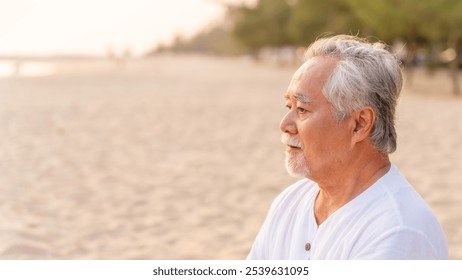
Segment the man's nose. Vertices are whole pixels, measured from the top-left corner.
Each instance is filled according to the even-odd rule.
[[[293,116],[294,112],[291,110],[290,109],[282,119],[280,123],[280,128],[281,132],[286,133],[292,134],[296,134],[297,132],[296,125],[294,121]]]

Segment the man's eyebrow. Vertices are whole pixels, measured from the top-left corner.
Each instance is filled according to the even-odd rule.
[[[311,101],[311,99],[307,96],[300,93],[296,93],[292,96],[294,96],[294,98],[303,103],[310,103]],[[290,99],[290,94],[288,93],[287,92],[284,96],[284,97],[286,100]]]

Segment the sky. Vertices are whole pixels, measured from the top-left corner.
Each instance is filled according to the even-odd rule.
[[[225,9],[221,2],[240,2],[244,0],[0,0],[0,56],[15,55],[66,55],[70,54],[91,55],[105,55],[111,52],[117,55],[122,53],[129,49],[130,53],[135,56],[142,55],[162,43],[169,43],[177,34],[188,37],[224,17]]]

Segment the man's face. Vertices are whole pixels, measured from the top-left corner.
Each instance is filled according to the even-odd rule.
[[[307,177],[315,181],[325,180],[341,169],[343,164],[348,164],[347,153],[351,146],[352,129],[347,120],[337,121],[335,117],[335,110],[322,93],[323,88],[337,64],[338,60],[334,57],[320,56],[309,59],[295,73],[291,81],[286,94],[286,104],[288,111],[280,123],[280,128],[283,133],[282,142],[287,145],[286,156],[286,167],[290,175]]]

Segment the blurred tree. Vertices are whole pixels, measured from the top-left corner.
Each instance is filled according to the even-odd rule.
[[[412,83],[412,67],[416,59],[416,55],[419,48],[425,41],[422,25],[421,26],[423,12],[419,2],[428,0],[409,0],[405,1],[395,0],[377,0],[373,1],[363,0],[346,0],[351,7],[353,12],[361,19],[368,32],[366,35],[373,35],[390,44],[397,39],[401,39],[406,42],[407,56],[403,58],[409,73],[408,81]]]
[[[309,43],[314,41],[317,37],[323,33],[335,33],[358,34],[360,31],[361,23],[359,18],[351,10],[351,6],[347,5],[346,0],[326,0],[322,1],[314,0],[299,0],[297,1],[291,1],[292,5],[292,14],[288,26],[288,32],[295,43],[301,46],[307,46]]]
[[[359,17],[368,28],[372,34],[376,35],[383,40],[389,43],[396,39],[400,38],[407,42],[408,54],[406,61],[411,66],[416,54],[420,44],[431,42],[433,45],[437,42],[446,40],[449,47],[455,50],[457,49],[459,39],[462,35],[462,31],[459,27],[462,23],[462,2],[459,0],[408,0],[404,1],[396,0],[346,0],[351,7],[352,11]],[[453,90],[456,95],[460,95],[460,90],[457,72],[457,55],[450,64],[450,71],[453,82]]]
[[[233,32],[234,36],[247,46],[249,47],[254,54],[261,48],[265,46],[279,47],[290,44],[292,43],[287,32],[287,25],[290,18],[291,9],[286,0],[260,0],[255,7],[239,6],[232,8],[235,21]]]
[[[409,0],[405,1],[395,0],[376,0],[372,1],[366,0],[345,0],[351,9],[362,22],[365,32],[364,36],[376,36],[389,44],[398,38],[405,41],[407,50],[406,57],[402,58],[408,67],[406,67],[408,79],[407,80],[410,85],[413,81],[413,68],[417,53],[423,37],[420,32],[421,28],[421,12],[418,6],[414,4],[420,0]]]
[[[421,37],[420,26],[422,13],[419,6],[415,4],[422,0],[408,0],[404,1],[396,0],[376,0],[372,1],[366,0],[345,0],[351,9],[360,19],[367,30],[370,35],[378,36],[382,40],[389,43],[397,38],[404,38],[415,41],[419,37]]]
[[[433,41],[446,41],[447,46],[449,51],[448,54],[453,54],[446,58],[449,63],[449,68],[452,81],[454,94],[460,96],[461,94],[460,84],[458,72],[458,66],[460,59],[460,52],[459,48],[462,35],[462,29],[460,28],[462,25],[462,1],[458,0],[428,0],[418,3],[422,6],[423,14],[422,27],[426,36]]]

